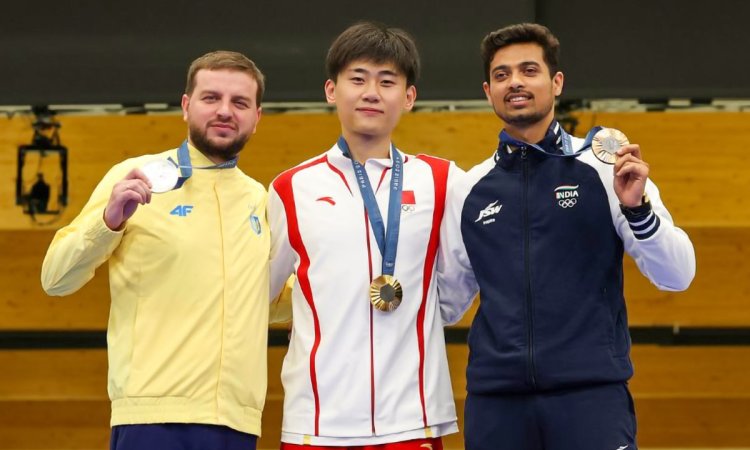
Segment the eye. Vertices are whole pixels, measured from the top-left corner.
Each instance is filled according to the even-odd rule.
[[[385,79],[381,81],[381,85],[389,87],[392,86],[396,85],[396,82],[393,80],[389,79]]]
[[[239,108],[242,109],[246,109],[250,108],[250,104],[247,101],[243,100],[237,100],[233,103]]]
[[[493,73],[493,79],[496,81],[502,81],[506,79],[507,77],[507,73],[502,71],[497,71]]]
[[[202,99],[203,101],[209,103],[215,102],[218,99],[216,95],[212,94],[207,94],[202,97]]]
[[[350,81],[355,84],[363,84],[365,80],[361,77],[356,76],[350,78]]]
[[[531,76],[536,75],[539,71],[539,69],[537,67],[533,66],[529,66],[524,69],[524,73]]]

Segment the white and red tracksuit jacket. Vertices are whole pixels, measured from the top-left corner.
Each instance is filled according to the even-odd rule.
[[[366,445],[445,435],[456,431],[456,415],[444,342],[443,325],[457,320],[462,312],[448,305],[439,305],[436,278],[447,284],[452,276],[466,276],[465,272],[443,273],[436,263],[446,190],[451,178],[463,173],[452,163],[435,157],[402,155],[404,159],[402,209],[394,277],[403,285],[403,302],[394,312],[382,312],[372,307],[368,298],[371,280],[381,275],[381,258],[350,161],[336,145],[327,152],[280,174],[270,186],[268,213],[272,236],[271,267],[271,293],[274,298],[292,273],[297,274],[292,293],[293,326],[290,345],[281,372],[285,392],[282,442],[319,445]],[[384,219],[388,213],[391,158],[369,160],[364,164]],[[466,306],[476,292],[451,300]]]

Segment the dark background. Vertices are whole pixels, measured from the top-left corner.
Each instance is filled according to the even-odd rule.
[[[514,22],[535,21],[549,26],[562,42],[562,69],[567,77],[563,99],[627,98],[646,99],[687,98],[750,98],[750,2],[743,0],[686,1],[682,0],[597,1],[593,0],[488,0],[347,2],[342,0],[191,2],[164,0],[116,2],[18,0],[4,4],[0,17],[0,105],[180,103],[187,67],[195,57],[217,48],[241,51],[256,61],[268,78],[266,101],[323,101],[324,59],[328,45],[345,27],[359,19],[377,20],[407,29],[416,37],[423,61],[423,75],[418,85],[419,100],[459,100],[484,98],[481,88],[483,77],[478,47],[485,33]]]

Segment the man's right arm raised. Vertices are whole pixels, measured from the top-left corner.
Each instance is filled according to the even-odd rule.
[[[147,203],[150,199],[150,191],[143,175],[136,169],[129,169],[125,162],[113,167],[98,184],[90,198],[77,217],[68,225],[57,231],[45,257],[42,267],[41,280],[44,290],[50,295],[62,296],[74,293],[93,278],[96,268],[109,258],[121,241],[124,231],[124,223],[134,212],[138,204]],[[119,217],[120,223],[112,223],[111,216]],[[122,189],[123,184],[135,186],[131,189]],[[105,210],[109,210],[110,221],[105,216]],[[114,208],[121,208],[113,215]],[[130,202],[123,197],[132,197]]]

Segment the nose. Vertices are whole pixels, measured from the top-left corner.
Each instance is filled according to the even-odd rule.
[[[372,80],[366,83],[365,88],[363,92],[363,99],[366,101],[375,103],[379,101],[381,97],[380,94],[380,88],[378,83],[376,80]]]
[[[217,116],[222,119],[226,119],[231,118],[232,114],[232,107],[231,100],[227,99],[220,102],[216,112]]]
[[[523,78],[519,72],[515,71],[513,71],[510,75],[510,84],[509,84],[511,89],[516,90],[521,89],[524,85]]]

